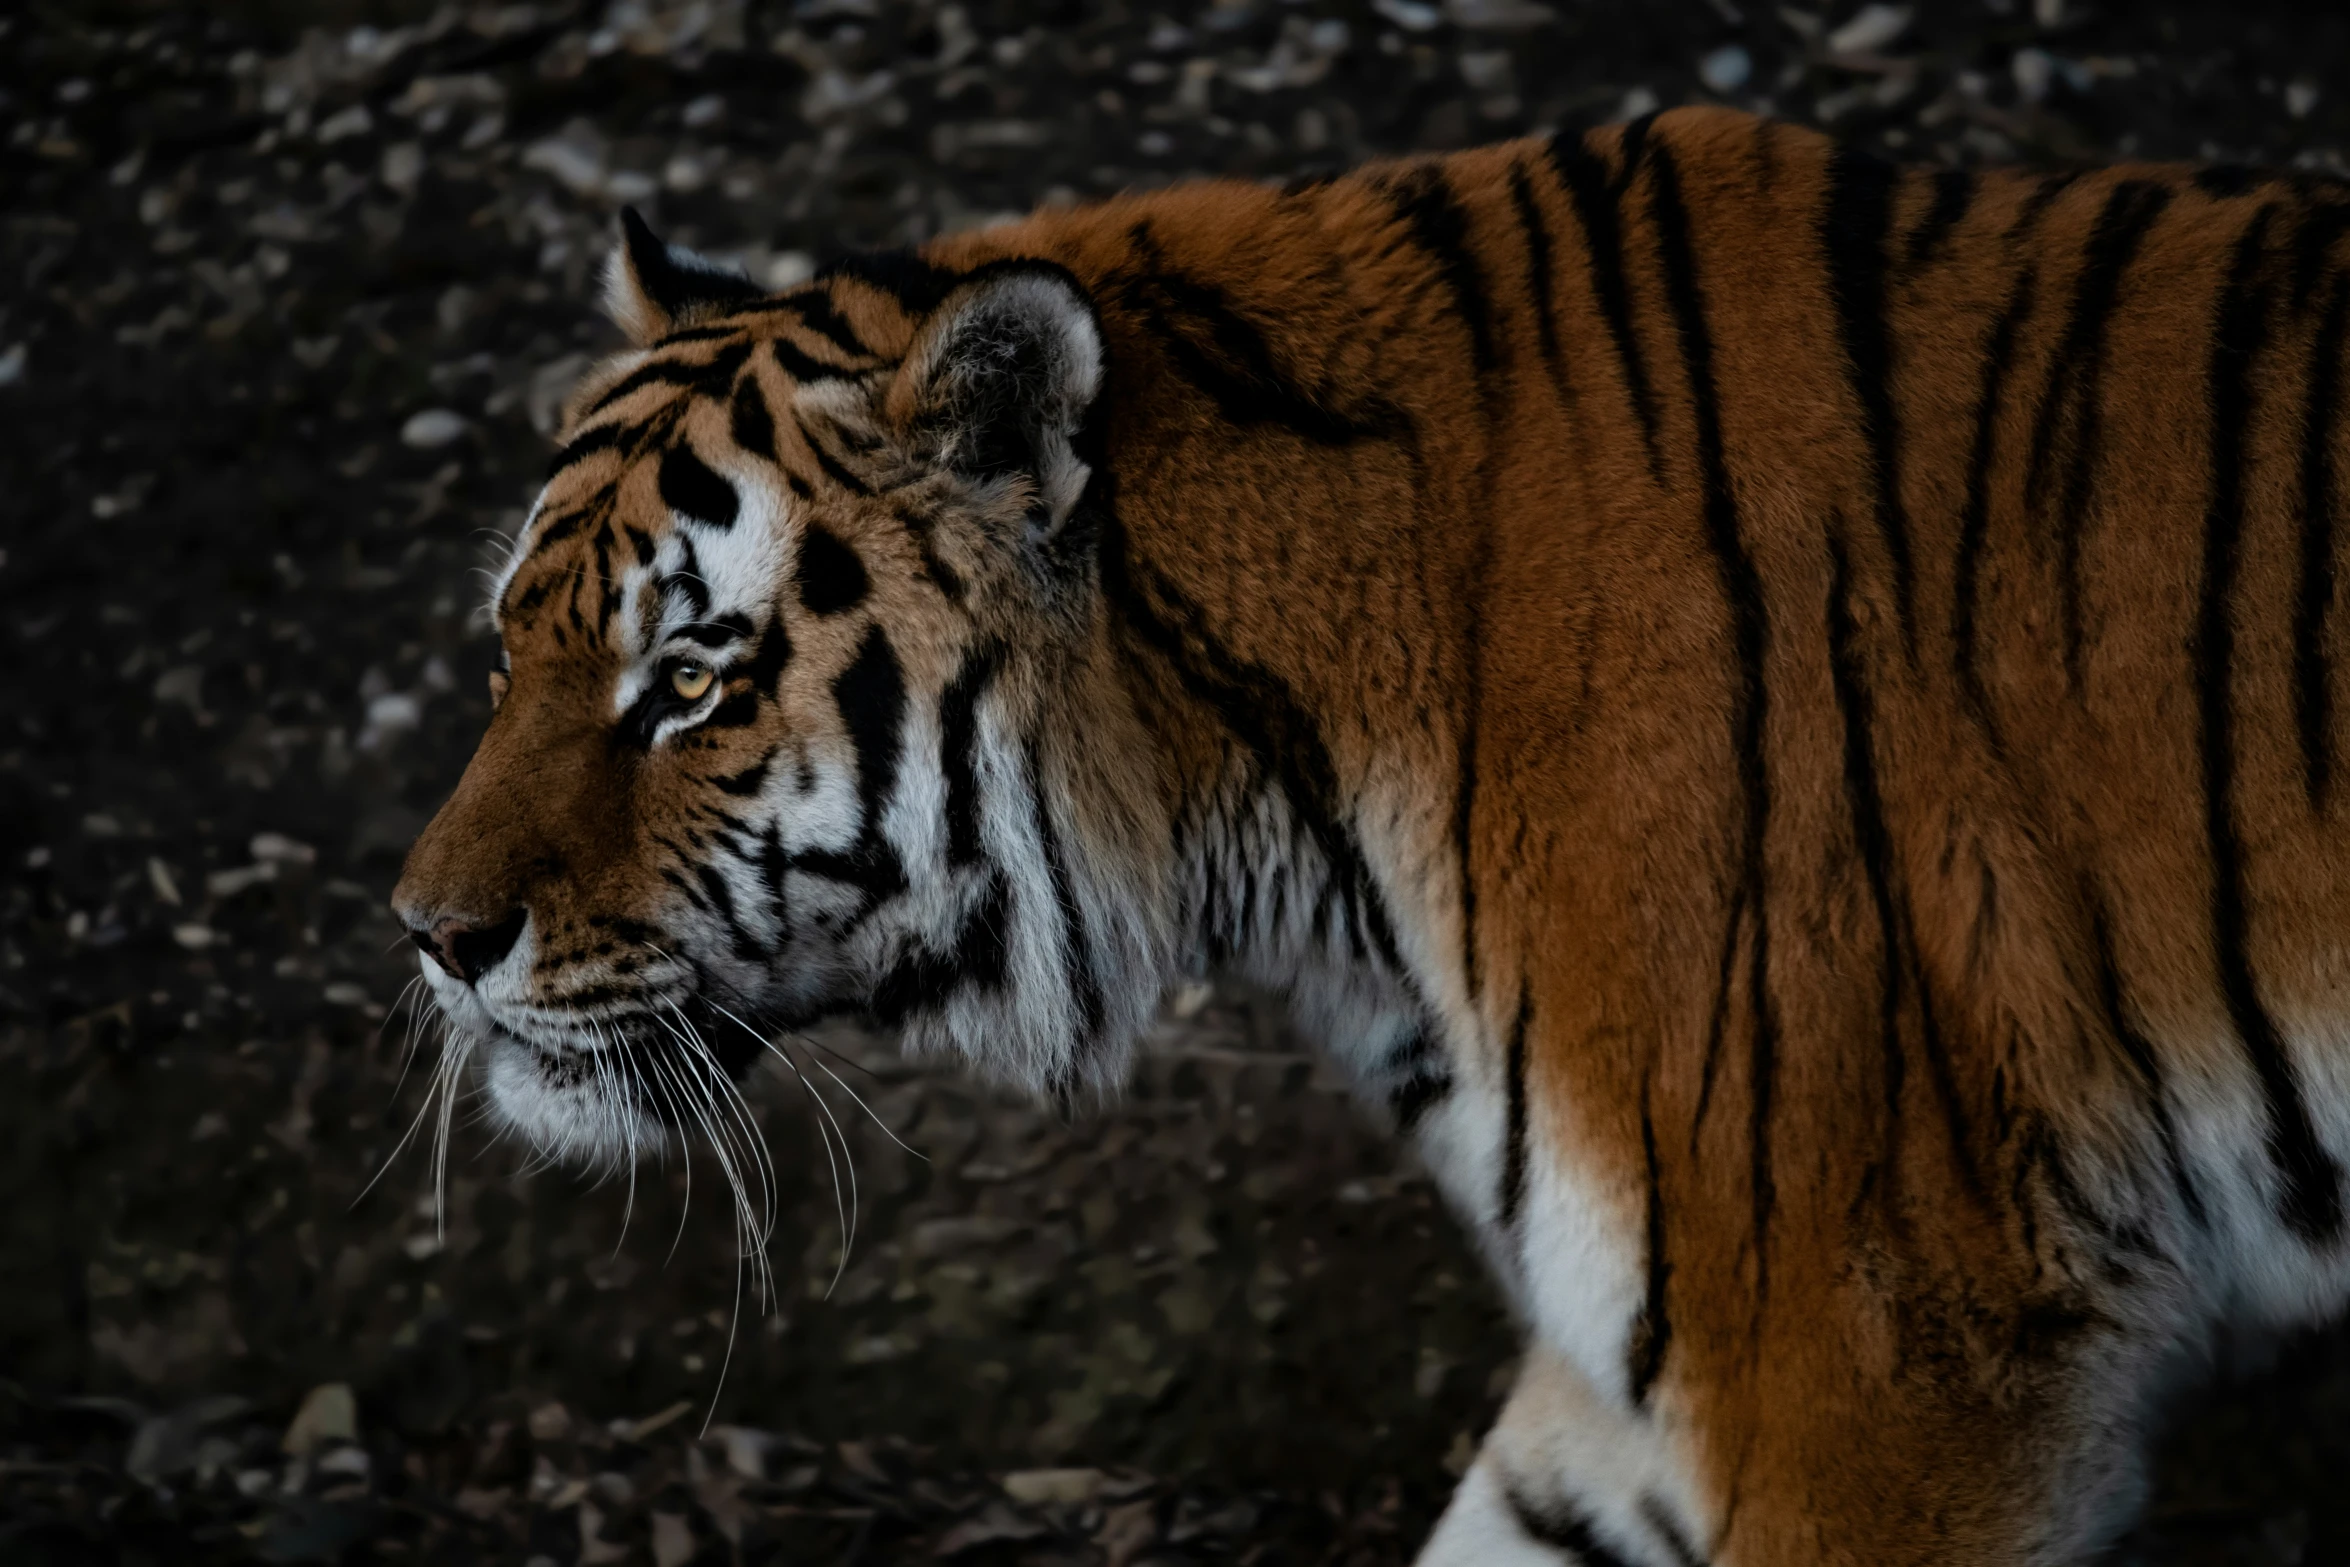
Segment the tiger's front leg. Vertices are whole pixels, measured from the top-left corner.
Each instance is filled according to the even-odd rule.
[[[1419,1567],[1640,1567],[1684,1567],[1704,1560],[1688,1527],[1690,1485],[1657,1423],[1614,1406],[1564,1359],[1538,1345],[1531,1346],[1508,1401],[1418,1559]]]
[[[1826,1307],[1753,1345],[1762,1359],[1708,1383],[1685,1376],[1639,1407],[1600,1387],[1558,1352],[1533,1344],[1506,1405],[1418,1559],[1420,1567],[2066,1567],[2086,1559],[2137,1500],[2141,1457],[2122,1403],[2057,1391],[2076,1378],[2111,1384],[2113,1369],[2094,1351],[2039,1364],[2001,1389],[1999,1368],[1977,1364],[1962,1379],[1990,1397],[1950,1400],[1946,1365],[1883,1377],[1867,1364],[1866,1323]]]

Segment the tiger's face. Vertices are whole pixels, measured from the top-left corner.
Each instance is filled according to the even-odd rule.
[[[495,1117],[546,1153],[580,1162],[621,1161],[661,1144],[711,1074],[739,1075],[779,1030],[852,1009],[906,1025],[918,1048],[988,1035],[988,1058],[1007,1075],[1048,1092],[1104,1075],[1114,1040],[1139,1028],[1163,983],[1165,936],[1146,785],[1120,773],[1117,702],[1104,703],[1086,518],[1085,420],[1103,379],[1100,337],[1081,289],[1058,269],[1016,264],[934,284],[925,300],[850,278],[771,298],[658,243],[632,214],[610,281],[613,310],[640,346],[600,370],[575,398],[557,464],[492,598],[504,655],[491,725],[454,793],[413,848],[393,900],[456,1041],[476,1055]],[[1057,713],[1111,714],[1093,745],[1071,745]]]

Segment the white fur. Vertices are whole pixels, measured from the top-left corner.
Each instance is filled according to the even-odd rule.
[[[1538,1340],[1532,1347],[1503,1412],[1421,1554],[1418,1567],[1484,1567],[1487,1563],[1560,1565],[1559,1552],[1531,1540],[1517,1513],[1521,1505],[1539,1516],[1573,1514],[1618,1558],[1647,1567],[1680,1567],[1661,1530],[1668,1526],[1702,1555],[1706,1532],[1692,1525],[1686,1467],[1669,1432],[1654,1419],[1626,1412],[1618,1401],[1601,1393]]]

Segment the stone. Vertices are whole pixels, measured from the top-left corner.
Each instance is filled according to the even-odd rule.
[[[333,1443],[356,1442],[358,1434],[356,1398],[349,1383],[336,1382],[317,1385],[307,1395],[281,1438],[281,1450],[292,1457],[309,1458]]]

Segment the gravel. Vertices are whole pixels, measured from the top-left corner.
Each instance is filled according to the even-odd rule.
[[[776,287],[835,246],[909,243],[1030,207],[1211,172],[1271,180],[1701,99],[1759,107],[1933,162],[2203,155],[2344,171],[2350,19],[2278,3],[2089,7],[2076,0],[1811,8],[1719,0],[1236,0],[1203,8],[856,0],[652,0],[427,8],[397,0],[96,0],[0,17],[0,599],[0,1169],[0,1559],[15,1561],[954,1562],[1406,1561],[1497,1403],[1512,1349],[1503,1311],[1423,1178],[1374,1136],[1259,997],[1195,992],[1164,1022],[1125,1102],[1069,1123],[900,1058],[888,1039],[837,1031],[830,1096],[856,1154],[856,1242],[850,1252],[808,1100],[790,1079],[753,1085],[778,1172],[771,1301],[743,1296],[712,1170],[645,1170],[632,1192],[535,1174],[459,1116],[443,1194],[413,1121],[431,1072],[384,899],[406,845],[453,781],[487,712],[479,572],[522,514],[565,388],[616,337],[593,314],[594,274],[621,202]],[[2235,1365],[2232,1390],[2182,1404],[2130,1562],[2274,1564],[2350,1560],[2350,1344],[2320,1334]]]

